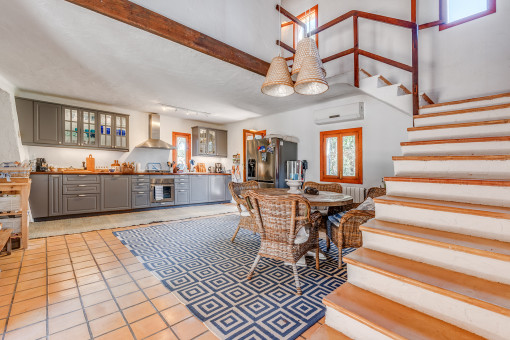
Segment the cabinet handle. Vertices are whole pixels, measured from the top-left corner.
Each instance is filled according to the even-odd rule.
[[[78,175],[78,177],[85,177],[87,175]]]
[[[145,194],[145,192],[138,192],[138,194]]]
[[[60,142],[59,140],[59,144],[62,144],[61,140]]]
[[[78,195],[78,197],[86,197],[86,195]]]
[[[88,185],[85,185],[81,184],[83,185],[78,185],[78,187],[86,187]]]
[[[179,190],[179,192],[186,192],[186,190]]]

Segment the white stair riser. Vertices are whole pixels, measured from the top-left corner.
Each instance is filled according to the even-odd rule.
[[[429,117],[419,118],[414,119],[414,127],[428,126],[450,124],[486,121],[504,119],[510,119],[510,108],[502,108],[488,111],[479,111],[447,115]]]
[[[372,292],[421,312],[432,316],[484,337],[491,339],[510,339],[510,317],[467,303],[397,279],[354,265],[348,264],[349,282],[361,288]]]
[[[408,177],[417,176],[432,177],[436,178],[440,177],[453,178],[473,178],[496,179],[510,179],[510,160],[433,160],[427,161],[399,160],[394,162],[395,175]]]
[[[501,283],[510,284],[510,261],[504,261],[455,250],[403,239],[386,235],[377,234],[367,231],[363,231],[363,247],[405,258],[441,267],[474,276]]]
[[[392,204],[386,204],[376,203],[376,219],[385,221],[416,226],[421,227],[486,238],[510,242],[510,220],[460,213],[430,210]]]
[[[510,124],[492,124],[490,125],[446,128],[425,130],[408,131],[408,141],[412,142],[417,141],[439,140],[448,139],[473,138],[480,137],[485,137],[508,136],[510,129]]]
[[[406,145],[401,147],[403,156],[431,156],[464,155],[510,155],[510,141],[493,141],[491,142],[481,142],[459,143],[445,143],[421,145]]]
[[[380,79],[380,75],[373,75],[375,76],[360,79],[360,84],[359,88],[363,90],[372,89],[373,89],[386,85]]]
[[[422,114],[442,112],[467,109],[491,106],[510,103],[510,96],[506,96],[508,97],[504,97],[491,100],[484,100],[458,104],[452,105],[448,105],[430,108],[420,109],[419,113]]]
[[[433,183],[394,181],[386,181],[387,195],[421,198],[439,200],[480,204],[508,207],[510,207],[510,187],[506,186],[494,186],[472,185]]]
[[[355,339],[387,340],[391,340],[391,338],[356,320],[347,315],[327,306],[326,309],[326,318],[325,323],[329,326],[349,337]]]
[[[385,97],[398,96],[402,95],[402,91],[399,84],[395,84],[393,85],[389,85],[381,87],[378,88],[377,91],[380,95]]]

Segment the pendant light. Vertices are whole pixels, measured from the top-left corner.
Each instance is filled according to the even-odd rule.
[[[281,55],[281,48],[279,45],[279,55],[273,59],[271,63],[264,82],[261,88],[261,92],[267,95],[277,97],[284,97],[290,95],[294,93],[294,85],[290,75],[287,63],[285,59]],[[281,15],[279,10],[278,24],[278,28],[280,33],[280,42],[281,40]],[[281,2],[279,7],[281,9]]]
[[[323,93],[329,89],[329,85],[325,79],[326,73],[321,59],[317,49],[316,43],[311,37],[304,37],[298,44],[294,60],[292,71],[292,76],[297,78],[294,89],[297,93],[307,95],[314,95]],[[305,36],[307,35],[309,27],[309,15],[307,15],[307,22]]]

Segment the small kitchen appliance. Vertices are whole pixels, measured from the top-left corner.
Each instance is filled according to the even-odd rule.
[[[221,163],[215,163],[215,172],[218,173],[223,173],[223,164]]]
[[[36,161],[36,171],[39,172],[44,172],[48,171],[48,166],[46,162],[45,158],[37,158]]]

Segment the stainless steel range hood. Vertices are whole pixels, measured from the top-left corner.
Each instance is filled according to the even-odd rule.
[[[160,137],[160,114],[150,114],[149,119],[149,139],[142,143],[136,146],[136,148],[164,149],[169,150],[175,150],[176,147],[161,140]]]

